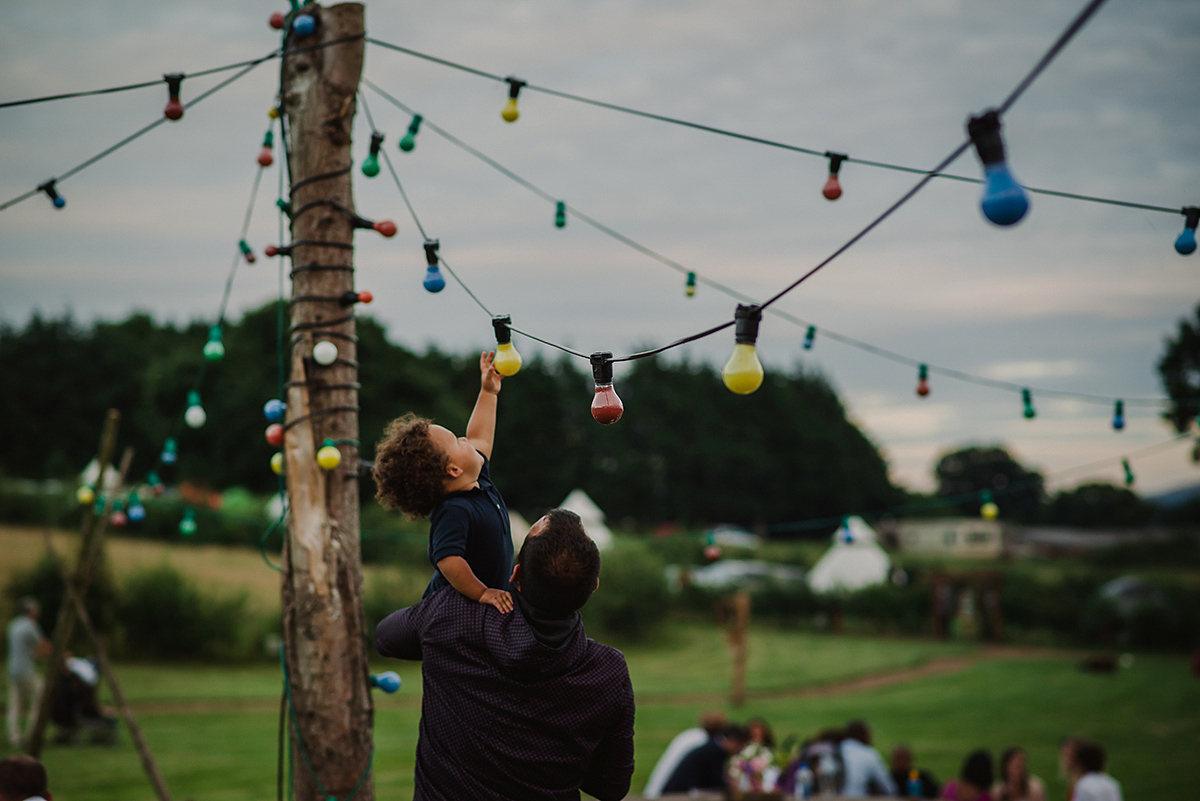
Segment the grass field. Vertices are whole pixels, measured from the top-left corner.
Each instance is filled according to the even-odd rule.
[[[1047,781],[1050,799],[1066,798],[1055,768],[1057,740],[1067,733],[1093,737],[1107,745],[1113,774],[1123,782],[1126,799],[1191,799],[1200,778],[1200,682],[1190,676],[1183,658],[1138,656],[1132,667],[1113,676],[1084,675],[1075,666],[1079,655],[1060,652],[991,652],[969,645],[924,640],[822,635],[755,627],[751,633],[747,682],[751,700],[740,710],[727,707],[729,658],[723,633],[713,625],[674,624],[649,643],[624,646],[638,699],[635,791],[641,787],[666,743],[705,709],[723,708],[736,720],[760,715],[772,723],[778,738],[809,735],[821,728],[863,716],[873,724],[881,750],[903,741],[915,748],[919,762],[943,779],[953,776],[967,750],[981,746],[997,751],[1014,743],[1027,747],[1033,771]],[[280,674],[276,665],[233,666],[118,665],[118,674],[175,798],[202,801],[260,801],[274,796]],[[135,567],[169,561],[213,592],[246,590],[261,611],[277,608],[277,577],[253,550],[174,546],[140,541],[112,540],[108,557],[118,580]],[[117,749],[51,747],[45,754],[56,801],[149,801],[153,796],[126,734]],[[398,669],[405,684],[395,696],[376,695],[375,780],[379,799],[410,798],[420,699],[420,665],[379,661],[376,667]],[[0,578],[37,560],[42,536],[35,530],[0,529]],[[852,678],[893,675],[908,670],[896,683],[845,685]],[[941,671],[921,677],[920,670],[939,666]]]

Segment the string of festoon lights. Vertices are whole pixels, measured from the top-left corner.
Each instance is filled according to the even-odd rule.
[[[427,128],[540,197],[555,205],[555,227],[565,227],[567,213],[605,234],[664,265],[685,275],[685,296],[694,297],[698,281],[748,305],[756,305],[754,299],[722,283],[712,280],[618,231],[540,187],[425,117],[365,77],[362,82],[385,100],[411,116],[408,132],[400,144],[400,151],[411,152],[414,148],[411,134],[424,123]],[[1032,400],[1033,394],[1104,404],[1113,408],[1111,420],[1113,430],[1120,431],[1126,426],[1125,406],[1160,407],[1171,402],[1166,398],[1120,398],[1098,394],[1028,387],[929,363],[823,328],[822,336],[893,361],[915,367],[917,372],[916,395],[927,398],[931,391],[928,374],[935,372],[962,381],[1019,394],[1022,399],[1022,414],[1030,420],[1037,415]],[[422,236],[426,241],[427,270],[424,285],[431,292],[439,291],[446,285],[438,269],[437,242],[429,239],[388,159],[388,164],[401,194]],[[363,164],[363,173],[369,177],[377,175],[379,146],[385,136],[375,126],[364,97],[363,102],[372,129],[371,152]],[[819,328],[775,306],[767,311],[804,329],[803,349],[812,350]],[[454,275],[460,285],[485,312],[492,314],[467,285]],[[578,356],[588,357],[552,343],[546,343]],[[511,329],[528,336],[523,330]]]

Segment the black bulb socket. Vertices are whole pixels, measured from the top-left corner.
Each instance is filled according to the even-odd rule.
[[[983,165],[988,166],[1005,163],[1006,158],[1004,145],[1001,135],[1001,124],[998,112],[994,108],[977,117],[970,117],[966,127],[969,136]]]
[[[1200,225],[1200,207],[1190,206],[1192,207],[1185,207],[1180,211],[1185,217],[1185,227],[1194,230]]]
[[[613,354],[610,352],[595,352],[590,355],[590,359],[594,380],[597,385],[611,385],[613,382],[613,366],[612,362]]]
[[[829,173],[834,176],[838,175],[843,162],[850,157],[846,154],[836,153],[831,151],[827,151],[823,154],[829,161]]]
[[[433,267],[437,266],[439,260],[438,255],[438,250],[440,245],[440,241],[436,239],[426,239],[424,243],[425,254],[428,266]]]
[[[505,78],[505,80],[509,85],[509,97],[514,99],[518,98],[520,91],[527,83],[526,81],[510,76]]]
[[[501,316],[494,316],[492,320],[496,340],[498,345],[510,344],[512,336],[510,327],[511,323],[511,315],[503,315]]]
[[[739,304],[735,311],[735,343],[755,345],[757,339],[759,326],[761,319],[761,309],[758,305],[746,304]]]
[[[384,140],[384,133],[376,131],[371,134],[370,150],[370,154],[377,156]]]

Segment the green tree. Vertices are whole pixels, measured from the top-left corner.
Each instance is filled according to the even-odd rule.
[[[946,454],[939,459],[934,470],[938,485],[937,495],[943,497],[967,496],[955,505],[961,514],[969,516],[979,515],[982,491],[991,492],[1003,518],[1031,521],[1036,517],[1044,492],[1042,475],[1019,464],[1002,446],[972,446]]]
[[[1154,510],[1134,492],[1105,483],[1091,483],[1057,493],[1047,505],[1043,519],[1050,524],[1095,528],[1104,527],[1128,527],[1144,525],[1150,520]]]
[[[1200,413],[1200,306],[1197,306],[1194,322],[1186,318],[1180,320],[1177,335],[1165,341],[1165,350],[1158,363],[1158,369],[1165,389],[1171,401],[1171,405],[1164,415],[1180,433],[1187,431]]]

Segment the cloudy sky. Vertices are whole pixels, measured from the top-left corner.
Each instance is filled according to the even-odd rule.
[[[1036,420],[1022,419],[1020,396],[934,375],[929,398],[914,396],[915,370],[822,338],[805,352],[802,327],[768,316],[758,346],[767,369],[818,369],[837,387],[851,415],[882,448],[898,481],[925,490],[938,454],[968,443],[1002,443],[1061,487],[1087,480],[1120,480],[1120,456],[1171,437],[1153,407],[1128,405],[1126,430],[1111,430],[1112,405],[1038,397],[1036,388],[1143,399],[1162,395],[1155,367],[1166,337],[1200,300],[1200,254],[1181,258],[1171,247],[1183,217],[1033,195],[1029,217],[1010,230],[981,219],[976,185],[936,180],[866,239],[778,304],[805,321],[933,364],[1035,387]],[[963,140],[965,118],[1001,101],[1082,6],[1082,0],[909,0],[723,0],[443,0],[437,3],[368,3],[369,35],[492,72],[587,96],[816,149],[927,169]],[[914,176],[849,164],[841,171],[845,195],[833,204],[823,198],[824,160],[525,92],[517,124],[500,120],[507,86],[370,46],[364,75],[447,130],[575,207],[691,269],[758,299],[770,296],[832,252],[914,183]],[[278,73],[273,62],[62,184],[66,208],[58,212],[40,195],[0,213],[0,320],[20,326],[35,312],[115,319],[139,309],[176,322],[214,316],[232,258]],[[558,231],[551,205],[424,129],[412,154],[394,149],[409,118],[369,92],[366,98],[421,220],[459,274],[487,305],[532,333],[586,352],[656,346],[732,318],[735,301],[705,287],[688,300],[679,274],[574,220]],[[1028,185],[1174,207],[1200,204],[1200,3],[1177,0],[1111,0],[1004,118],[1011,167]],[[184,4],[136,0],[8,0],[0,33],[0,100],[149,80],[165,72],[194,71],[265,54],[278,44],[265,19],[287,2],[228,0]],[[371,181],[355,174],[356,204],[364,217],[395,219],[401,231],[393,240],[360,234],[357,285],[376,294],[370,310],[404,346],[465,352],[491,343],[490,321],[455,284],[436,296],[424,292],[421,240],[386,173]],[[161,114],[166,89],[156,88],[0,110],[0,201],[16,196],[121,139]],[[1184,445],[1132,459],[1141,492],[1155,492],[1200,480]],[[276,262],[241,268],[230,303],[234,315],[276,296]],[[248,238],[257,250],[277,240],[276,169],[268,170]],[[731,350],[732,334],[724,332],[672,353],[720,365]],[[370,132],[360,109],[355,157],[364,157]],[[217,76],[185,81],[184,100],[217,82]],[[968,152],[952,170],[977,176],[978,161]],[[1097,468],[1057,473],[1096,460]],[[539,348],[517,338],[527,357]]]

